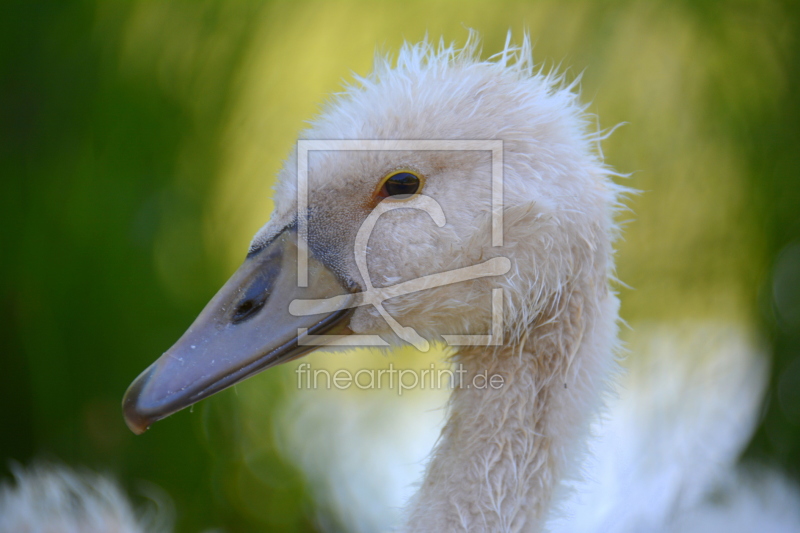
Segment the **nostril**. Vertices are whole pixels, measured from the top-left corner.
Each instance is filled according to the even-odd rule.
[[[246,321],[256,315],[265,305],[269,298],[275,283],[281,270],[282,254],[281,250],[276,250],[262,258],[257,254],[248,261],[257,261],[257,269],[252,276],[243,285],[239,302],[233,309],[230,318],[231,323],[236,324]]]
[[[233,323],[238,323],[243,321],[257,313],[264,305],[266,298],[261,298],[257,300],[250,299],[246,300],[239,305],[233,315],[232,320]]]

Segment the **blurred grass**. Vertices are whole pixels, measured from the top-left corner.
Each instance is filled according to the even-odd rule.
[[[631,201],[632,215],[619,251],[619,277],[635,289],[623,291],[623,315],[632,320],[723,316],[753,322],[772,347],[773,367],[769,405],[748,455],[778,464],[800,478],[800,366],[800,255],[794,252],[800,241],[800,54],[798,5],[793,1],[616,2],[222,2],[5,2],[0,23],[0,164],[2,169],[0,265],[0,398],[4,406],[0,458],[26,462],[42,456],[113,471],[137,490],[136,479],[154,482],[171,494],[178,513],[178,532],[223,526],[227,531],[315,529],[303,480],[267,443],[254,446],[247,440],[271,435],[270,409],[281,402],[280,372],[266,373],[238,387],[264,404],[263,412],[240,411],[234,389],[175,416],[141,437],[133,437],[123,425],[118,404],[128,383],[181,334],[242,257],[250,237],[269,216],[272,179],[295,137],[323,99],[354,72],[367,73],[375,50],[394,52],[402,42],[428,36],[464,42],[467,26],[481,31],[487,55],[501,49],[508,29],[532,31],[538,63],[568,66],[571,77],[583,71],[582,90],[605,127],[627,121],[603,146],[608,163],[634,175],[625,183],[645,192]]]

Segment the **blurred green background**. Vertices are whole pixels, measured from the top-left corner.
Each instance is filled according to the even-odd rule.
[[[299,132],[325,98],[354,73],[368,73],[374,51],[393,52],[405,40],[443,37],[463,44],[469,27],[482,33],[486,57],[501,49],[509,27],[517,38],[530,29],[537,63],[567,69],[569,78],[583,72],[582,91],[603,128],[626,122],[603,146],[608,164],[634,175],[624,183],[644,192],[631,200],[625,239],[620,244],[618,275],[634,289],[622,291],[623,317],[630,321],[719,317],[752,324],[768,344],[773,364],[767,406],[746,456],[778,466],[800,480],[800,5],[796,0],[716,1],[255,2],[226,0],[154,2],[4,0],[0,18],[0,344],[1,474],[8,477],[8,462],[47,458],[114,473],[140,501],[156,486],[170,494],[179,533],[220,527],[226,531],[316,531],[309,491],[300,473],[262,440],[257,457],[248,457],[248,427],[267,424],[285,394],[285,375],[275,370],[238,386],[238,391],[258,391],[260,409],[238,409],[237,390],[230,390],[172,417],[141,437],[133,437],[122,421],[119,402],[130,381],[176,340],[244,256],[249,238],[269,218],[272,179]]]

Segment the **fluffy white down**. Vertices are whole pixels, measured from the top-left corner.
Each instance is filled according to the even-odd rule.
[[[107,476],[87,471],[76,471],[61,465],[42,464],[26,469],[14,467],[15,482],[8,482],[0,486],[0,532],[5,533],[165,533],[170,530],[171,515],[166,510],[142,512],[134,509],[118,485]]]
[[[638,323],[630,342],[629,370],[618,383],[607,413],[596,420],[582,480],[572,484],[566,502],[552,513],[550,529],[561,532],[586,533],[602,531],[611,533],[664,532],[798,531],[800,527],[800,493],[795,485],[765,466],[736,464],[757,422],[768,377],[767,366],[761,347],[743,324],[695,321],[679,323]]]

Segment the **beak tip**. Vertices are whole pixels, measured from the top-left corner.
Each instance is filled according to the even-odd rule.
[[[135,405],[129,404],[127,405],[123,404],[123,413],[125,422],[128,427],[134,434],[139,435],[143,434],[149,427],[152,421],[137,410]]]
[[[146,431],[155,419],[144,414],[140,408],[140,397],[142,389],[149,379],[153,367],[149,368],[133,382],[125,393],[122,404],[123,417],[127,426],[134,434],[139,435]]]
[[[136,435],[140,435],[144,433],[149,427],[148,423],[142,420],[131,417],[126,413],[125,418],[126,424],[131,431]]]

